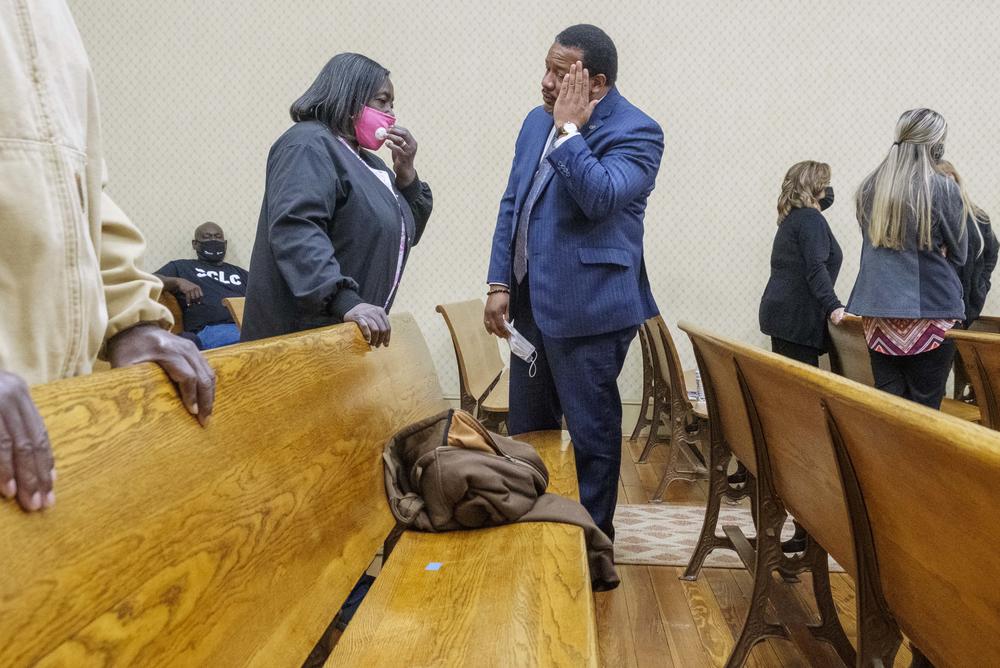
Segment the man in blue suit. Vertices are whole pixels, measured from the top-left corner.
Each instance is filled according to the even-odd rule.
[[[548,52],[542,87],[543,105],[529,112],[518,137],[508,185],[500,205],[488,274],[489,292],[484,318],[487,331],[506,338],[505,318],[537,349],[533,367],[512,354],[508,429],[513,434],[560,427],[564,414],[574,443],[581,500],[599,527],[612,538],[621,456],[622,412],[617,383],[628,348],[641,323],[659,313],[650,289],[643,257],[643,220],[648,196],[653,188],[663,152],[663,132],[656,122],[629,102],[616,90],[617,54],[613,41],[598,27],[577,24],[561,32]]]

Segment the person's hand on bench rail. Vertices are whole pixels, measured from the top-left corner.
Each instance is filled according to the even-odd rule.
[[[389,346],[391,327],[387,314],[383,308],[365,303],[361,303],[349,310],[344,316],[344,322],[355,322],[359,327],[366,341],[372,346],[377,348],[381,345]]]
[[[53,481],[55,477],[51,447],[43,421],[31,398],[27,383],[20,376],[0,370],[0,494],[9,499],[16,496],[21,507],[27,511],[35,511],[50,507],[54,504]]]
[[[115,368],[150,362],[158,364],[178,387],[182,402],[189,412],[196,416],[203,427],[212,413],[215,397],[215,373],[194,344],[190,341],[170,333],[153,324],[141,324],[116,334],[108,343],[108,361]]]

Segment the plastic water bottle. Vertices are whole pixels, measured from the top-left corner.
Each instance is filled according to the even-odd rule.
[[[700,402],[705,400],[705,395],[701,378],[700,370],[696,370],[695,374],[696,382],[696,386],[697,400]]]

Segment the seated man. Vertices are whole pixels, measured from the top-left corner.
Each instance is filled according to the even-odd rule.
[[[184,259],[171,261],[154,273],[163,281],[165,289],[176,295],[183,313],[185,334],[203,350],[237,343],[241,335],[222,299],[232,297],[245,297],[248,272],[244,269],[224,262],[227,246],[224,233],[220,226],[213,222],[207,222],[196,228],[192,246],[198,256],[197,260]]]

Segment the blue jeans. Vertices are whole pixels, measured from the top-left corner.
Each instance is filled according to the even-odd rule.
[[[240,339],[240,329],[233,323],[226,323],[228,324],[208,325],[197,332],[196,336],[199,349],[204,350],[211,349],[238,343]]]

